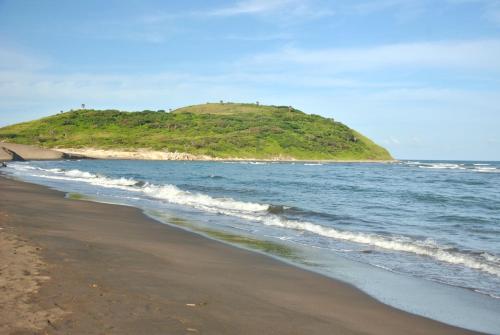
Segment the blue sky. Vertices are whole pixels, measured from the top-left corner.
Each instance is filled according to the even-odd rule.
[[[388,149],[398,158],[431,159],[467,159],[500,160],[500,0],[356,0],[336,1],[307,0],[163,1],[72,1],[0,0],[0,126],[49,115],[85,104],[91,108],[117,108],[126,110],[165,109],[210,101],[260,102],[266,104],[291,105],[306,112],[335,118],[360,131]]]

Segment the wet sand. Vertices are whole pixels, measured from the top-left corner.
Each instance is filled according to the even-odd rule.
[[[0,332],[9,334],[469,334],[473,333],[386,306],[351,286],[286,264],[269,257],[223,244],[183,230],[161,224],[147,217],[137,208],[66,199],[63,193],[39,186],[0,177]]]

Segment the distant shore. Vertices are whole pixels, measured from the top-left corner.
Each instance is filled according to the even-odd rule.
[[[140,112],[130,112],[115,110],[97,110],[84,108],[56,114],[45,118],[0,128],[0,140],[39,145],[49,148],[61,148],[75,152],[85,148],[89,157],[105,155],[106,158],[127,159],[182,160],[221,160],[213,157],[223,157],[231,160],[231,156],[244,157],[248,160],[258,157],[281,161],[294,160],[292,158],[366,160],[376,159],[389,160],[393,158],[388,151],[357,131],[333,119],[305,113],[289,106],[269,106],[252,103],[208,103],[183,107],[167,113],[147,110]],[[92,148],[109,149],[107,153],[91,152]]]
[[[214,157],[206,155],[195,155],[187,153],[178,152],[158,151],[146,149],[128,150],[118,150],[90,148],[56,148],[55,150],[63,153],[67,155],[80,156],[96,159],[113,159],[136,160],[165,160],[188,161],[246,161],[269,162],[304,162],[327,163],[339,162],[342,163],[369,163],[373,162],[386,163],[395,162],[398,160],[330,160],[296,159],[292,157],[282,156],[267,159],[257,158],[246,158],[232,157],[226,158]]]
[[[50,149],[29,145],[18,144],[5,142],[0,142],[0,162],[14,160],[48,160],[71,159],[105,159],[128,160],[149,160],[172,161],[217,161],[266,162],[300,162],[323,163],[389,163],[398,161],[396,160],[325,160],[303,159],[297,159],[287,156],[278,156],[266,159],[260,158],[222,157],[214,157],[207,155],[197,155],[181,152],[174,152],[146,149],[148,148],[132,149],[110,149],[88,148],[54,148]]]
[[[0,264],[14,263],[20,265],[1,272],[4,285],[16,285],[17,291],[9,290],[10,294],[0,294],[0,315],[4,316],[0,330],[4,333],[44,333],[183,334],[397,334],[473,334],[468,331],[404,312],[382,304],[349,285],[288,265],[269,257],[226,245],[174,227],[164,225],[146,217],[137,208],[66,199],[63,193],[40,186],[0,177],[2,196],[0,203]]]

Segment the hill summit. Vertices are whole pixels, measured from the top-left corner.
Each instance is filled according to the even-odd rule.
[[[145,149],[184,153],[222,158],[328,160],[388,160],[393,159],[386,150],[354,130],[339,122],[316,115],[311,115],[287,106],[267,106],[255,104],[223,103],[209,103],[180,108],[170,112],[158,111],[126,112],[115,110],[97,110],[83,109],[66,112],[36,120],[0,128],[0,141],[41,146],[47,148],[86,148],[132,150]]]

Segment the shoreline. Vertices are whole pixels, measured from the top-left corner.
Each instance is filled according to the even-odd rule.
[[[157,160],[161,161],[165,160],[176,161],[190,161],[243,162],[284,162],[289,163],[293,162],[304,163],[393,163],[399,161],[395,159],[389,160],[316,160],[312,159],[308,160],[296,159],[290,157],[280,156],[273,158],[266,159],[258,158],[244,158],[232,157],[226,158],[214,157],[206,155],[194,155],[189,153],[161,151],[147,149],[127,150],[113,150],[90,148],[83,149],[71,148],[54,148],[52,149],[68,155],[80,155],[92,159],[127,160]]]
[[[273,258],[227,245],[178,228],[161,224],[147,217],[138,208],[66,199],[64,193],[41,186],[5,178],[0,173],[0,183],[5,199],[0,202],[0,211],[8,214],[8,218],[1,221],[2,225],[31,244],[41,247],[41,258],[50,265],[46,274],[53,279],[43,283],[34,301],[45,305],[59,306],[69,314],[48,324],[63,332],[91,332],[101,325],[112,333],[161,333],[168,329],[173,333],[195,332],[224,334],[245,333],[249,334],[273,332],[279,334],[303,333],[388,334],[456,334],[475,333],[395,309],[379,302],[348,284],[283,263]],[[99,319],[98,313],[105,313],[107,319]]]

